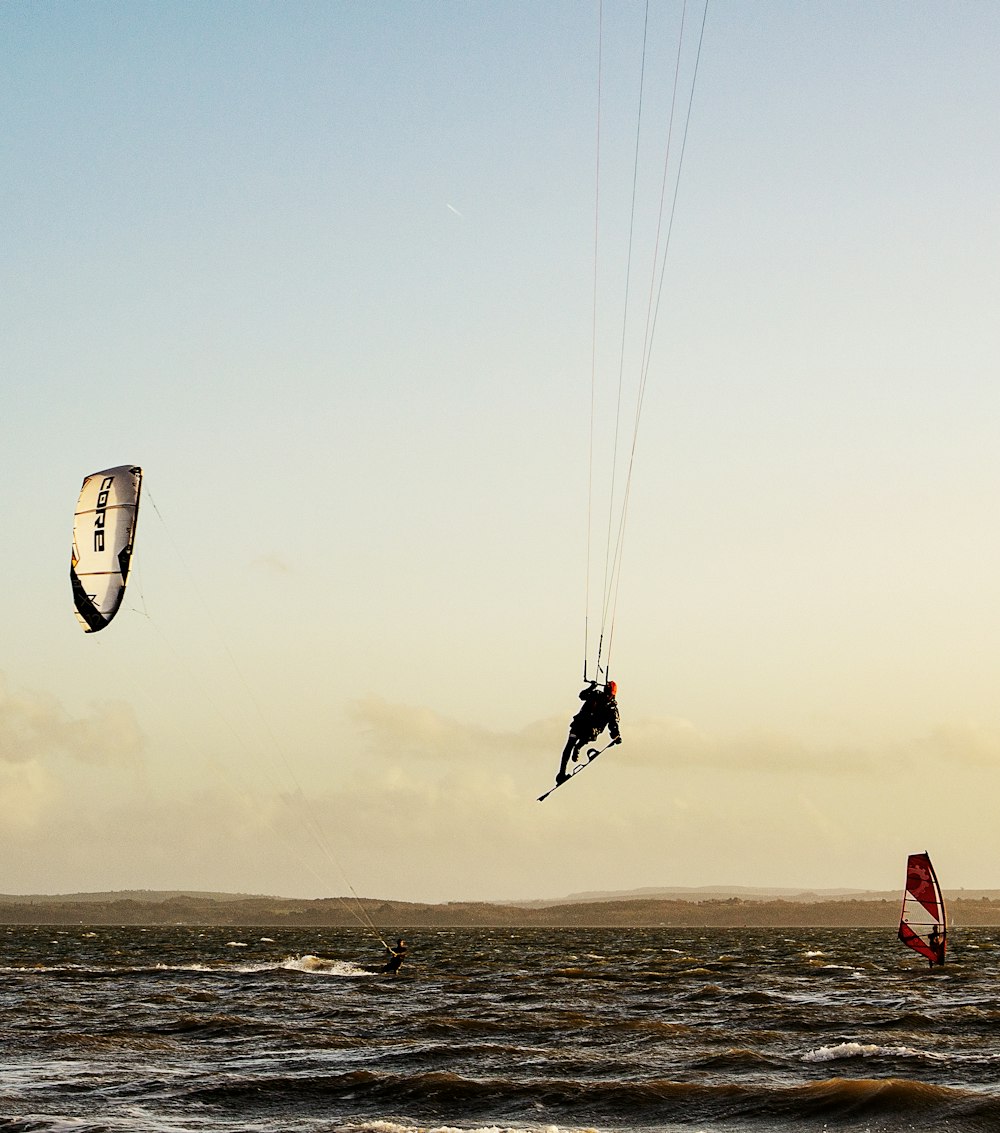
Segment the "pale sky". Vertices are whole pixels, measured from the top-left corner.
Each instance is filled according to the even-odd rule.
[[[544,803],[582,680],[595,263],[598,13],[597,3],[10,3],[0,6],[2,513],[0,568],[8,590],[0,653],[0,893],[182,887],[314,897],[346,892],[416,901],[531,898],[658,885],[902,886],[906,854],[929,849],[944,887],[1000,887],[1000,532],[1000,382],[1000,7],[977,2],[709,3],[636,456],[613,653],[625,742]],[[605,0],[598,239],[596,485],[606,485],[614,413],[601,399],[617,383],[644,6]],[[133,573],[123,610],[104,633],[83,634],[73,613],[68,570],[73,505],[85,474],[126,462],[146,472]],[[650,11],[631,298],[645,304],[674,67],[685,113],[704,2],[692,4],[678,53],[681,7],[670,0]],[[629,344],[622,387],[634,390],[638,370]]]

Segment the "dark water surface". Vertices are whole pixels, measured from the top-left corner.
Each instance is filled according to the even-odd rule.
[[[364,970],[382,960],[373,937],[342,929],[53,928],[0,926],[0,1130],[325,1131],[408,1133],[421,1129],[618,1131],[954,1130],[1000,1133],[1000,929],[964,930],[957,937],[954,961],[933,972],[884,930],[417,930],[409,937],[411,956],[396,980]]]

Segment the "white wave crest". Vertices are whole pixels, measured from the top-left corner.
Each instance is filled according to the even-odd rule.
[[[535,1126],[500,1126],[496,1125],[482,1126],[453,1127],[449,1125],[420,1127],[402,1124],[390,1120],[372,1119],[374,1120],[349,1123],[340,1127],[343,1133],[596,1133],[593,1127],[570,1127],[551,1125]]]
[[[854,1058],[868,1058],[878,1056],[901,1058],[930,1059],[940,1060],[941,1056],[928,1052],[902,1046],[883,1046],[875,1044],[866,1044],[855,1042],[846,1042],[831,1046],[824,1046],[801,1056],[803,1062],[823,1062]]]
[[[369,971],[349,961],[335,960],[309,954],[288,957],[280,963],[278,967],[294,971],[331,976],[354,977],[372,975]]]

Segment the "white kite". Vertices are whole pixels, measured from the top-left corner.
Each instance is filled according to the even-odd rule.
[[[86,632],[96,632],[106,627],[114,617],[122,603],[131,560],[143,471],[138,466],[124,465],[97,472],[84,479],[75,511],[70,575],[77,617]]]

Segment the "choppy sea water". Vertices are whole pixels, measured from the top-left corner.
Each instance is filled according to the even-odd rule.
[[[359,932],[337,929],[0,927],[0,1130],[266,1131],[393,1133],[452,1129],[506,1131],[787,1131],[1000,1130],[1000,929],[962,930],[948,965],[932,971],[884,930],[415,930],[407,934],[411,955],[396,979],[365,970],[381,962],[379,943]]]

